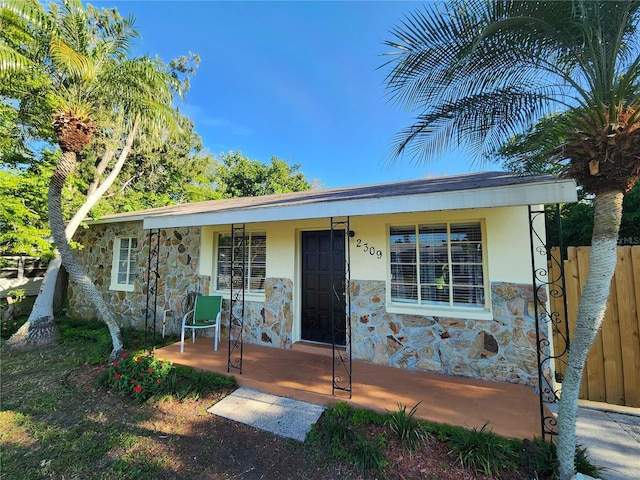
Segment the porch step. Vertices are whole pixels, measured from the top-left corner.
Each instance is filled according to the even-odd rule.
[[[331,345],[300,341],[292,344],[292,350],[304,353],[314,354],[318,355],[322,355],[330,357],[333,355],[333,350]],[[337,350],[343,352],[346,350],[342,347],[337,347]]]

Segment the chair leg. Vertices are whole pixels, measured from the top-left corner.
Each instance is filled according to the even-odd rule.
[[[217,351],[218,349],[219,335],[219,320],[215,327],[214,332],[214,351]]]
[[[181,330],[181,337],[180,348],[180,352],[183,353],[184,347],[184,343],[185,329],[184,326]]]

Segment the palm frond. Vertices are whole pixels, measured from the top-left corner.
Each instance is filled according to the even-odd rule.
[[[583,126],[605,125],[613,115],[612,108],[638,94],[638,53],[640,46],[637,29],[640,1],[567,1],[563,2],[458,0],[441,5],[428,5],[407,15],[392,32],[396,39],[384,43],[393,50],[386,54],[388,59],[383,66],[391,69],[385,80],[390,100],[401,106],[419,111],[415,123],[398,134],[394,141],[393,156],[398,157],[407,149],[425,159],[433,158],[447,148],[447,142],[467,144],[476,153],[486,156],[514,135],[525,131],[532,122],[556,112],[576,109],[582,112]]]

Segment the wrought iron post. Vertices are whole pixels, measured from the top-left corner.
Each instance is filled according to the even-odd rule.
[[[331,305],[332,321],[332,395],[336,390],[347,391],[350,399],[352,395],[352,363],[351,332],[350,267],[350,239],[352,235],[349,216],[343,220],[335,220],[331,216],[330,253],[330,260],[331,282],[333,290]],[[343,247],[345,274],[343,279],[334,279],[335,245],[335,234],[337,230],[344,231],[344,243]],[[345,346],[338,346],[335,339],[344,332],[345,338]],[[340,306],[341,315],[336,314],[336,306]]]
[[[151,229],[148,236],[148,247],[147,284],[145,314],[145,331],[144,340],[145,348],[149,349],[156,344],[157,308],[159,269],[160,235],[160,229],[155,230]],[[153,337],[149,338],[150,329],[153,331]]]
[[[248,249],[245,224],[238,225],[232,224],[231,229],[231,268],[229,318],[228,339],[229,344],[228,351],[228,373],[232,368],[238,370],[242,375],[243,338],[245,307],[246,274],[247,264]]]
[[[534,210],[529,206],[530,243],[535,317],[536,321],[536,334],[539,400],[540,404],[541,434],[544,439],[557,435],[557,420],[549,407],[558,402],[560,397],[560,392],[555,383],[563,380],[555,368],[558,362],[565,363],[569,347],[569,332],[567,313],[566,287],[564,272],[564,247],[562,239],[560,208],[556,204],[555,211],[559,241],[560,259],[551,254],[551,249],[536,228],[536,222],[542,220],[546,227],[547,210]],[[547,290],[550,297],[562,299],[562,311],[550,311],[547,295]],[[540,256],[543,256],[544,267],[537,266],[536,260],[540,261]]]

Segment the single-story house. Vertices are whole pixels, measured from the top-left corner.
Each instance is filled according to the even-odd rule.
[[[166,329],[178,333],[185,295],[189,292],[224,295],[227,312],[222,325],[222,337],[228,334],[230,290],[234,272],[231,263],[232,227],[242,226],[246,262],[241,284],[234,284],[244,295],[243,341],[286,350],[300,342],[345,344],[345,337],[331,337],[331,311],[337,307],[347,313],[352,358],[393,367],[538,386],[536,330],[532,272],[537,260],[532,260],[531,207],[577,201],[575,181],[548,176],[521,176],[504,172],[483,172],[384,184],[316,190],[259,197],[228,199],[178,205],[102,217],[77,232],[73,239],[84,247],[76,253],[122,324],[146,328],[151,257],[159,255],[153,290],[159,317],[166,310],[171,312]],[[71,286],[68,312],[89,319],[96,314],[77,289]],[[160,240],[155,254],[149,247],[152,234]],[[536,225],[536,230],[544,233],[544,225]],[[344,303],[330,301],[335,295]]]

